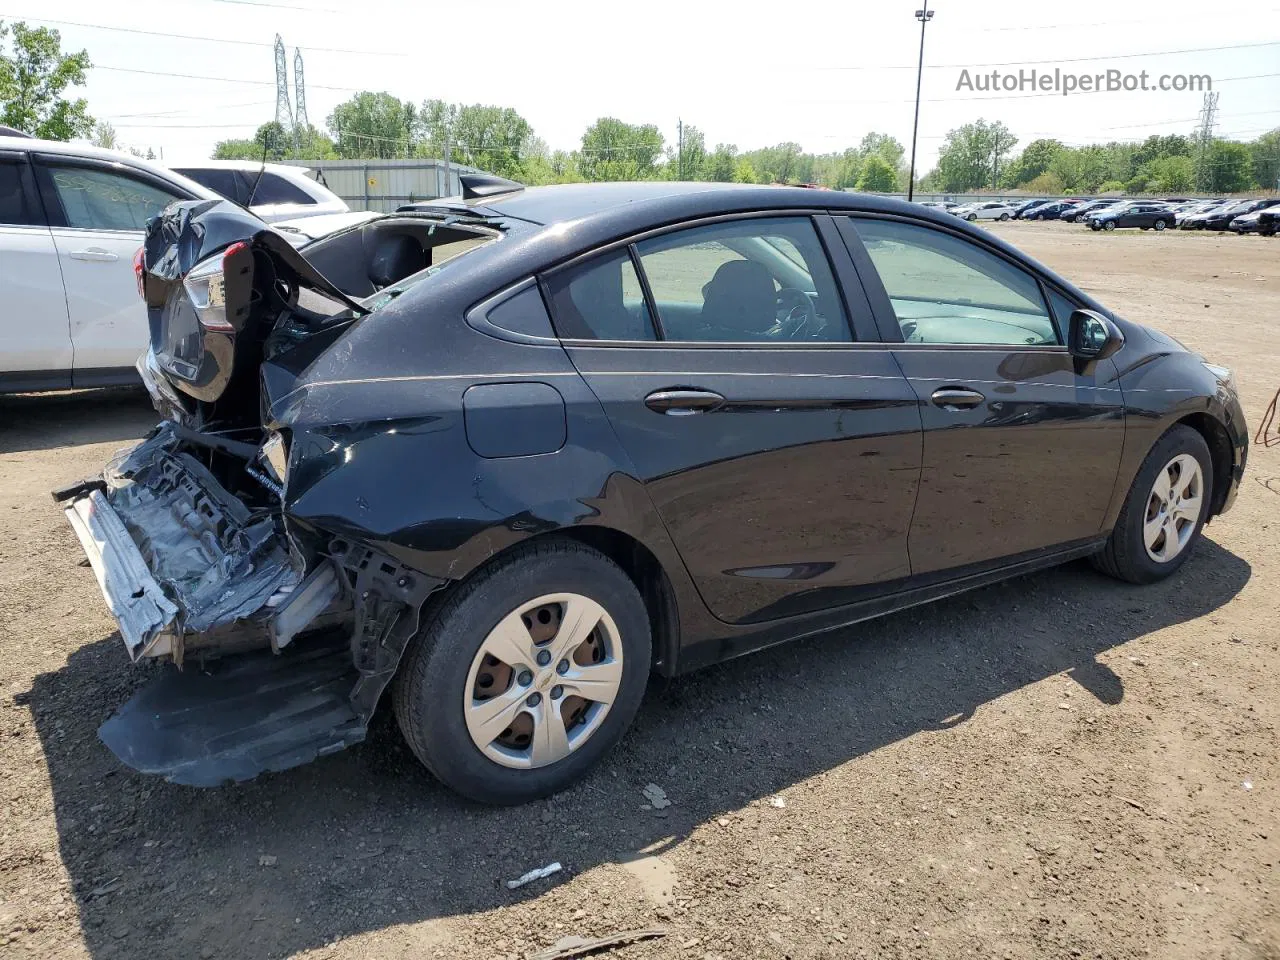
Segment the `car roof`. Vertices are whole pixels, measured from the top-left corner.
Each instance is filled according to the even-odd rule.
[[[893,212],[918,216],[923,208],[903,200],[835,190],[818,191],[802,187],[678,181],[642,181],[587,183],[535,187],[465,202],[467,206],[486,208],[496,214],[542,225],[592,219],[630,221],[627,230],[639,230],[690,217],[756,210],[816,209],[825,208]],[[453,198],[441,203],[459,204],[464,202]]]
[[[303,166],[270,162],[263,163],[257,160],[229,159],[208,159],[174,164],[174,169],[219,169],[243,171],[256,173],[261,169],[271,172],[288,176],[306,175],[310,168]]]
[[[182,187],[195,197],[205,199],[219,199],[219,195],[200,184],[163,165],[119,151],[104,149],[87,144],[22,137],[0,137],[0,150],[26,151],[44,154],[55,154],[114,163],[144,171]]]

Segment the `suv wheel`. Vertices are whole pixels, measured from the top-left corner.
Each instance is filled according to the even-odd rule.
[[[1165,220],[1161,219],[1156,219],[1153,224],[1153,228],[1157,231],[1163,231],[1166,227],[1167,224]]]
[[[467,797],[491,804],[517,804],[561,791],[582,778],[623,735],[639,707],[649,671],[651,644],[648,615],[636,587],[622,570],[598,551],[572,541],[554,540],[521,547],[460,586],[429,617],[407,653],[394,686],[394,705],[398,723],[413,752],[438,779]]]
[[[1139,584],[1155,582],[1172,574],[1185,562],[1201,532],[1212,497],[1212,463],[1207,444],[1197,431],[1184,425],[1175,425],[1152,448],[1134,480],[1110,538],[1103,550],[1092,558],[1095,567],[1111,576]]]

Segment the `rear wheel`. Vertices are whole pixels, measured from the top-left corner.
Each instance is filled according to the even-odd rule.
[[[573,541],[549,541],[519,549],[461,586],[431,615],[408,652],[395,684],[394,703],[399,726],[415,755],[445,784],[473,799],[494,804],[517,804],[560,791],[583,777],[620,738],[638,710],[649,670],[651,643],[647,613],[638,590],[623,571],[599,552]]]
[[[1167,432],[1152,448],[1134,480],[1110,538],[1103,550],[1092,558],[1095,567],[1112,576],[1135,583],[1151,583],[1171,575],[1185,562],[1201,532],[1208,511],[1212,493],[1212,463],[1207,444],[1197,431],[1184,425],[1177,425]]]
[[[966,220],[973,222],[978,219],[976,214],[971,213],[967,215]]]
[[[1007,213],[1003,213],[999,216],[999,220],[1002,222],[1010,220],[1010,214],[1006,212]]]

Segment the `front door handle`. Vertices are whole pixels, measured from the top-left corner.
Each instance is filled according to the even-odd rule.
[[[677,416],[684,416],[713,411],[721,406],[726,402],[723,396],[712,391],[693,388],[670,388],[653,392],[646,396],[645,403],[651,410],[668,415]]]
[[[944,387],[936,390],[932,393],[931,400],[937,406],[945,410],[956,411],[974,408],[985,401],[985,396],[981,393],[972,389],[953,387]]]
[[[114,262],[119,259],[118,255],[100,247],[91,247],[84,249],[70,252],[69,257],[77,260],[99,262]]]

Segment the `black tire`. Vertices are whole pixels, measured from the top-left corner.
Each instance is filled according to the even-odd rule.
[[[972,213],[966,216],[966,221],[973,222],[977,220],[977,215]]]
[[[1002,213],[998,219],[1002,222],[1010,220],[1010,215],[1007,213]]]
[[[1035,214],[1032,219],[1038,221],[1044,221],[1044,214]]]
[[[523,546],[472,576],[430,612],[406,653],[392,691],[397,723],[414,754],[443,783],[472,800],[498,805],[514,805],[550,795],[578,782],[617,743],[634,718],[643,696],[651,663],[651,640],[647,610],[634,584],[618,566],[598,551],[573,541],[552,539]],[[616,624],[624,653],[622,677],[617,696],[596,732],[576,750],[549,766],[527,769],[507,768],[484,756],[467,730],[462,701],[472,660],[492,628],[522,603],[553,592],[577,592],[601,604]]]
[[[1166,228],[1167,224],[1165,220],[1161,219],[1156,219],[1153,224],[1153,228],[1157,231],[1162,231]]]
[[[1113,220],[1109,220],[1104,223],[1103,229],[1107,231],[1112,231],[1116,229],[1116,222]]]
[[[1096,231],[1100,231],[1102,229],[1100,224],[1094,220],[1090,225],[1092,230]]]
[[[1134,480],[1110,537],[1102,551],[1092,556],[1091,561],[1096,569],[1113,577],[1137,584],[1149,584],[1168,577],[1178,570],[1192,552],[1200,536],[1213,495],[1213,474],[1211,457],[1207,444],[1199,432],[1185,425],[1175,425],[1159,439],[1148,454]],[[1143,536],[1145,512],[1158,473],[1180,454],[1189,454],[1199,462],[1203,478],[1203,488],[1201,514],[1187,543],[1177,555],[1165,562],[1156,561],[1148,555]]]

